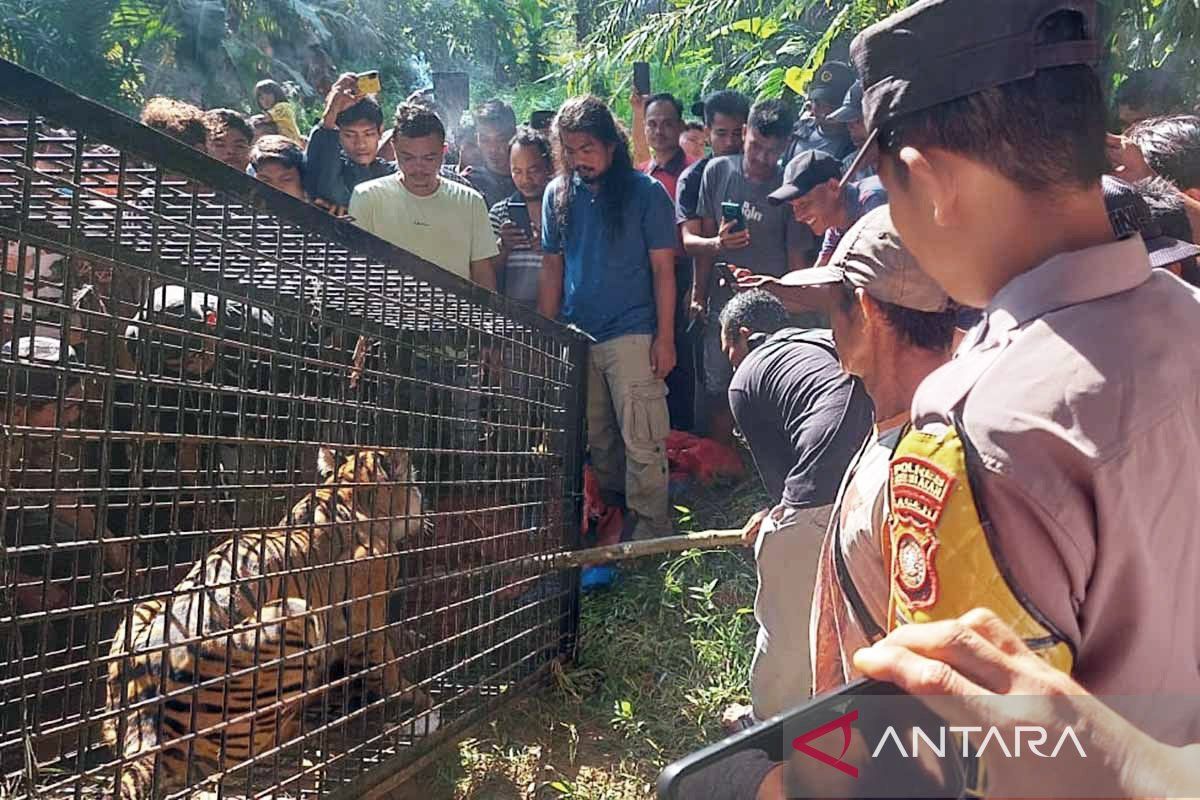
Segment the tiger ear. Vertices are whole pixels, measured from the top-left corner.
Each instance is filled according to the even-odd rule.
[[[338,464],[336,453],[332,448],[325,447],[321,447],[318,453],[317,468],[319,477],[323,480],[328,480],[336,474]]]

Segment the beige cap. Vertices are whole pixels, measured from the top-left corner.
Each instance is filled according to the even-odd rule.
[[[790,272],[781,279],[782,284],[790,286],[819,286],[846,282],[856,288],[862,288],[876,300],[917,311],[935,313],[950,309],[950,299],[938,284],[920,269],[915,259],[902,243],[893,225],[888,205],[872,210],[854,224],[841,240],[827,266]]]

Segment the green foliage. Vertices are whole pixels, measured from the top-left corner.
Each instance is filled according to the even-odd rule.
[[[82,93],[130,112],[153,94],[170,94],[210,107],[222,105],[253,112],[251,86],[267,76],[285,83],[313,117],[329,84],[339,71],[380,70],[384,86],[383,102],[389,106],[430,81],[431,72],[464,70],[471,76],[473,102],[496,95],[513,103],[523,120],[532,110],[555,108],[569,95],[592,91],[609,100],[627,120],[631,62],[651,61],[655,89],[674,93],[688,104],[711,90],[729,87],[760,97],[802,94],[817,69],[828,58],[845,59],[850,38],[865,26],[909,4],[910,0],[309,0],[89,0],[84,14],[79,0],[0,0],[0,54],[65,83]],[[1111,47],[1106,69],[1115,83],[1135,67],[1164,66],[1176,72],[1185,91],[1200,94],[1200,0],[1100,0]]]

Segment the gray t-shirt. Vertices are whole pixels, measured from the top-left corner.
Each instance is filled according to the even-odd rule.
[[[772,206],[766,198],[782,184],[783,172],[780,167],[770,181],[763,183],[752,182],[743,174],[743,156],[738,155],[713,158],[707,166],[701,182],[700,197],[697,213],[701,218],[710,219],[721,225],[721,204],[734,201],[740,205],[750,233],[751,243],[749,247],[722,253],[721,258],[732,265],[749,269],[754,273],[780,277],[789,271],[789,252],[803,252],[813,249],[815,242],[812,232],[808,227],[795,221],[789,205]]]

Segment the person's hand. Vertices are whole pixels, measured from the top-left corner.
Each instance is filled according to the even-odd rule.
[[[502,249],[509,252],[517,248],[531,248],[532,244],[521,228],[513,222],[509,221],[502,224],[500,228],[499,235]]]
[[[469,180],[473,173],[474,168],[470,165],[462,165],[460,164],[456,173],[461,177]]]
[[[740,292],[750,291],[756,289],[761,289],[773,292],[775,286],[779,284],[779,279],[772,276],[755,274],[747,272],[741,275],[734,273],[737,280],[736,290]]]
[[[1131,183],[1156,176],[1154,172],[1147,163],[1143,154],[1139,147],[1131,140],[1115,134],[1108,134],[1106,140],[1106,147],[1109,160],[1115,175],[1123,180]]]
[[[357,92],[357,76],[352,73],[343,73],[333,84],[326,99],[324,118],[325,124],[333,123],[337,115],[357,102],[359,98]]]
[[[745,524],[742,529],[742,541],[745,546],[752,547],[755,545],[758,536],[763,522],[770,513],[770,509],[763,509],[752,515]]]
[[[337,217],[345,217],[348,213],[347,207],[337,205],[330,201],[320,198],[314,198],[311,203]]]
[[[1047,749],[1055,747],[1069,726],[1088,756],[1083,759],[1069,739],[1053,759],[988,758],[989,795],[1004,797],[1038,796],[1102,797],[1135,796],[1160,780],[1164,746],[1151,739],[1084,690],[1079,684],[1038,657],[1006,623],[989,610],[976,609],[955,620],[902,626],[871,647],[858,650],[853,657],[855,667],[868,677],[893,683],[910,694],[922,696],[927,705],[951,725],[998,729],[1003,739],[1015,742],[1017,726],[1045,728]],[[1175,793],[1152,796],[1192,796]]]
[[[719,246],[721,251],[729,251],[743,249],[749,246],[751,242],[750,235],[748,228],[734,233],[733,228],[737,222],[730,220],[725,220],[722,224],[719,230],[718,235]]]
[[[698,320],[702,322],[706,321],[707,317],[707,304],[706,300],[699,297],[697,287],[693,286],[689,291],[685,301],[685,306],[687,310],[687,315],[689,320]]]
[[[641,94],[635,89],[631,89],[630,104],[632,109],[635,114],[644,114],[645,106],[649,96]]]
[[[676,364],[676,354],[674,342],[671,338],[659,334],[653,338],[650,356],[650,366],[655,377],[659,379],[665,379],[674,368]]]

